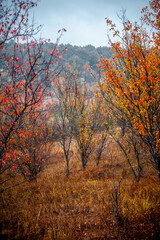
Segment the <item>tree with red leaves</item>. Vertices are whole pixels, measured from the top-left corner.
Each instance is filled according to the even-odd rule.
[[[56,43],[52,47],[52,51],[49,50],[49,58],[43,48],[43,46],[45,41],[35,39],[35,34],[40,30],[40,26],[36,27],[33,24],[29,26],[29,10],[37,5],[37,1],[33,1],[27,0],[23,1],[17,0],[13,0],[10,4],[4,0],[0,5],[0,33],[1,37],[0,42],[0,49],[1,59],[3,62],[3,69],[1,69],[0,82],[0,175],[4,175],[9,170],[17,168],[19,161],[15,153],[14,149],[10,149],[12,142],[18,133],[20,139],[23,138],[21,129],[24,129],[24,123],[23,121],[24,117],[34,112],[34,117],[39,114],[39,108],[43,109],[44,103],[43,104],[46,88],[46,82],[49,81],[50,68],[55,66],[57,67],[59,57],[58,44],[60,37],[65,29],[62,29]],[[12,39],[14,40],[14,45],[10,50],[10,55],[7,56],[5,48],[5,44]],[[22,163],[23,156],[19,156]],[[3,187],[1,191],[2,192],[7,187]],[[20,168],[15,171],[18,172]]]

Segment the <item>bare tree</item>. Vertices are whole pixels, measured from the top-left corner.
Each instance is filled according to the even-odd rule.
[[[74,116],[75,106],[75,104],[73,100],[73,92],[74,86],[77,80],[77,77],[70,68],[66,69],[63,68],[63,72],[61,72],[60,76],[55,78],[55,82],[53,84],[54,97],[55,97],[57,101],[56,110],[56,116],[55,123],[53,126],[54,129],[57,130],[57,139],[59,143],[63,150],[66,162],[66,175],[68,178],[69,174],[69,170],[70,152],[71,143],[73,136],[73,127],[70,122],[68,118],[70,117],[68,116]]]

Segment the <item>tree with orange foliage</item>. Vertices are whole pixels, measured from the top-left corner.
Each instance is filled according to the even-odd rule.
[[[78,77],[78,71],[75,70],[75,66],[71,66],[67,65],[63,70],[60,75],[56,73],[54,77],[55,81],[53,85],[54,98],[57,100],[55,121],[53,127],[56,132],[58,142],[62,148],[65,156],[66,164],[66,172],[67,178],[69,175],[69,167],[70,155],[71,141],[73,140],[77,142],[78,148],[83,169],[85,170],[88,161],[91,154],[95,151],[97,163],[98,166],[102,154],[107,137],[106,133],[99,134],[99,138],[95,137],[95,133],[102,127],[102,116],[99,110],[101,103],[98,98],[92,98],[89,91],[87,91],[87,87],[85,83],[81,81]]]
[[[79,85],[75,85],[74,92],[74,97],[73,99],[75,111],[74,109],[74,115],[70,115],[69,120],[72,127],[73,125],[74,136],[77,143],[80,155],[83,170],[85,170],[87,164],[91,156],[95,150],[96,149],[97,150],[96,155],[97,159],[96,159],[98,164],[99,163],[106,139],[106,135],[100,134],[99,132],[103,125],[103,121],[101,117],[100,106],[101,102],[98,102],[96,98],[95,99],[87,89],[87,87],[85,83],[77,84]],[[99,139],[96,135],[97,131],[99,134]],[[98,141],[101,142],[98,147]]]
[[[114,53],[111,59],[105,59],[101,56],[99,63],[99,68],[101,76],[101,80],[99,83],[99,88],[101,93],[108,105],[112,113],[112,117],[114,121],[118,120],[122,122],[124,127],[132,129],[139,139],[139,140],[145,148],[146,154],[154,168],[158,171],[158,175],[160,179],[160,69],[159,46],[160,41],[159,34],[159,1],[153,0],[155,1],[150,2],[150,9],[147,8],[143,9],[144,14],[143,19],[149,23],[151,23],[153,27],[153,33],[151,37],[144,27],[140,27],[137,23],[132,23],[126,19],[124,13],[121,19],[124,29],[123,27],[122,36],[112,21],[107,18],[106,20],[109,30],[113,32],[113,36],[119,37],[120,41],[114,42],[110,40],[111,47]]]
[[[160,16],[160,1],[158,0],[153,0],[151,1],[150,2],[150,7],[149,9],[147,5],[146,7],[142,9],[142,15],[143,13],[142,19],[147,25],[152,27],[153,31],[152,30],[152,35],[155,45],[158,45],[156,46],[160,47]]]

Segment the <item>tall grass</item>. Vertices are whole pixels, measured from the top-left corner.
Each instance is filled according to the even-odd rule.
[[[89,164],[84,172],[81,168],[81,163],[77,153],[73,155],[70,164],[70,175],[68,179],[65,175],[65,161],[61,151],[51,158],[45,171],[41,173],[37,179],[6,191],[1,195],[0,206],[1,239],[24,239],[28,240],[37,239],[60,239],[64,240],[93,239],[157,239],[160,234],[160,184],[153,169],[148,167],[144,171],[144,175],[138,184],[134,179],[123,156],[114,143],[111,143],[109,151],[104,152],[100,163],[97,168],[95,158],[90,159]],[[114,202],[113,198],[114,190],[114,184],[118,183],[122,177],[123,179],[120,186],[119,209],[119,214],[121,218],[121,222],[117,221],[114,215]]]

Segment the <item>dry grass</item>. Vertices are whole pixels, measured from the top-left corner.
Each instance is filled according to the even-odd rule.
[[[1,239],[24,239],[28,240],[41,239],[51,239],[78,240],[83,239],[87,240],[116,239],[157,239],[160,234],[160,185],[155,172],[151,169],[146,171],[148,174],[143,176],[139,183],[135,182],[121,153],[115,145],[111,141],[109,151],[107,150],[103,155],[99,167],[96,166],[94,159],[91,159],[85,171],[81,170],[81,164],[77,152],[73,154],[70,164],[70,175],[68,180],[65,175],[65,163],[62,151],[57,151],[57,154],[51,159],[45,171],[40,174],[37,180],[26,183],[3,193],[0,200],[0,219],[2,228],[1,235]],[[123,174],[123,180],[121,184],[119,202],[119,214],[121,219],[120,223],[114,216],[114,201],[112,197],[113,190],[113,182],[118,182]],[[72,146],[74,151],[75,146]]]

